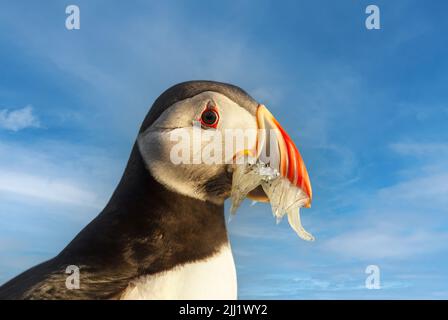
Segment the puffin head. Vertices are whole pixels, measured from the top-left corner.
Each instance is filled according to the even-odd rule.
[[[221,204],[231,195],[234,168],[242,159],[260,161],[276,171],[278,175],[303,192],[306,199],[305,207],[310,205],[312,195],[309,177],[300,153],[286,132],[265,106],[259,103],[240,88],[230,84],[211,81],[190,81],[175,85],[167,90],[156,100],[141,126],[137,141],[138,147],[146,167],[156,180],[172,191],[202,200]],[[248,197],[257,201],[270,202],[265,188],[258,184],[253,190],[249,190]]]

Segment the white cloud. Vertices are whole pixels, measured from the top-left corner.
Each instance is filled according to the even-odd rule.
[[[23,202],[38,202],[45,201],[51,203],[63,203],[67,205],[78,206],[101,209],[116,184],[117,179],[121,173],[117,162],[106,154],[104,150],[68,144],[61,142],[44,141],[42,142],[35,142],[31,145],[24,145],[0,143],[0,192],[19,195]]]
[[[446,208],[448,204],[448,186],[447,182],[448,176],[448,144],[439,142],[420,143],[418,142],[403,142],[390,145],[391,150],[409,160],[416,160],[416,165],[410,165],[404,170],[399,171],[402,177],[401,181],[392,186],[380,190],[379,195],[384,199],[390,199],[389,194],[394,195],[394,200],[406,203],[410,203],[416,207],[435,208]]]
[[[448,239],[448,233],[431,233],[426,230],[418,231],[414,231],[410,234],[400,234],[398,230],[383,230],[379,228],[372,228],[349,232],[336,236],[332,238],[324,244],[324,248],[330,251],[349,257],[354,257],[362,259],[381,259],[386,258],[401,259],[423,254],[432,253],[444,248],[445,244]]]
[[[23,108],[11,111],[7,109],[0,110],[0,128],[16,132],[23,129],[28,128],[35,128],[40,126],[38,118],[33,114],[33,110],[32,106],[27,106]]]
[[[12,192],[20,195],[27,196],[44,200],[59,202],[96,208],[100,209],[102,205],[102,201],[97,197],[95,193],[86,190],[70,181],[66,181],[59,179],[55,179],[43,176],[0,170],[0,191]]]
[[[438,143],[434,142],[428,143],[404,142],[394,143],[389,146],[395,152],[402,155],[418,157],[438,156],[441,159],[446,160],[445,156],[448,155],[448,143]]]
[[[439,171],[439,172],[423,177],[419,177],[398,183],[390,187],[384,188],[379,191],[378,196],[379,203],[403,203],[403,207],[408,207],[410,203],[415,208],[419,207],[419,208],[423,207],[431,210],[431,208],[445,208],[448,204],[448,172],[443,172]]]
[[[406,165],[396,173],[398,177],[397,182],[389,186],[384,187],[364,196],[357,204],[357,214],[352,216],[340,233],[322,243],[322,249],[343,256],[360,259],[403,259],[414,258],[421,255],[439,252],[446,250],[445,244],[448,239],[448,232],[441,230],[440,226],[446,224],[446,215],[448,203],[448,170],[446,166],[446,156],[448,149],[448,145],[434,142],[429,143],[401,142],[390,145],[390,150],[402,157],[401,161],[406,161]]]

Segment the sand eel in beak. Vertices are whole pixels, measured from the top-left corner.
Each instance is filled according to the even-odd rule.
[[[123,176],[107,205],[57,256],[26,271],[0,287],[0,299],[237,299],[237,283],[234,260],[228,238],[224,216],[224,201],[231,197],[233,214],[245,196],[258,201],[270,202],[275,217],[280,218],[286,213],[292,227],[302,239],[310,240],[314,238],[302,228],[298,209],[310,206],[312,197],[310,181],[303,161],[296,147],[288,135],[266,108],[237,86],[211,81],[191,81],[178,84],[165,91],[154,103],[142,124]],[[69,266],[79,268],[79,288],[67,287],[68,277],[66,271]],[[230,142],[243,136],[241,145]]]
[[[271,203],[273,215],[279,221],[284,214],[288,214],[288,220],[291,226],[302,239],[311,241],[315,238],[303,228],[300,218],[300,207],[311,207],[312,191],[308,174],[301,156],[297,148],[289,136],[263,104],[257,108],[257,121],[259,132],[257,138],[256,148],[242,152],[241,156],[247,159],[241,164],[236,164],[234,169],[231,196],[232,202],[231,213],[235,214],[236,210],[243,199],[248,195],[253,199]],[[260,196],[260,192],[250,195],[260,185],[265,194]]]

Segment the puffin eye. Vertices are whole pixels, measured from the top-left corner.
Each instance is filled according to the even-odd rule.
[[[213,109],[207,109],[203,111],[201,115],[200,121],[203,126],[208,127],[216,128],[219,119],[219,115],[217,111]]]

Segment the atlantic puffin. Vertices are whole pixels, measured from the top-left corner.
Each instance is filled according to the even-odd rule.
[[[0,287],[0,299],[237,299],[237,282],[235,266],[227,232],[224,210],[224,202],[230,195],[232,187],[232,164],[226,163],[200,164],[174,164],[169,158],[173,143],[168,134],[174,130],[190,132],[198,122],[200,130],[219,130],[236,128],[258,129],[265,119],[286,134],[267,109],[239,87],[229,84],[212,81],[188,81],[170,87],[157,98],[144,119],[133,147],[123,175],[105,208],[55,257],[20,274]],[[311,199],[309,179],[297,149],[289,142],[285,148],[289,154],[285,161],[294,161],[283,174],[290,176],[290,180],[300,181],[301,186]],[[66,287],[66,268],[71,265],[79,266],[80,278],[80,288],[70,289]],[[261,201],[270,201],[261,187],[250,192],[249,197]]]

